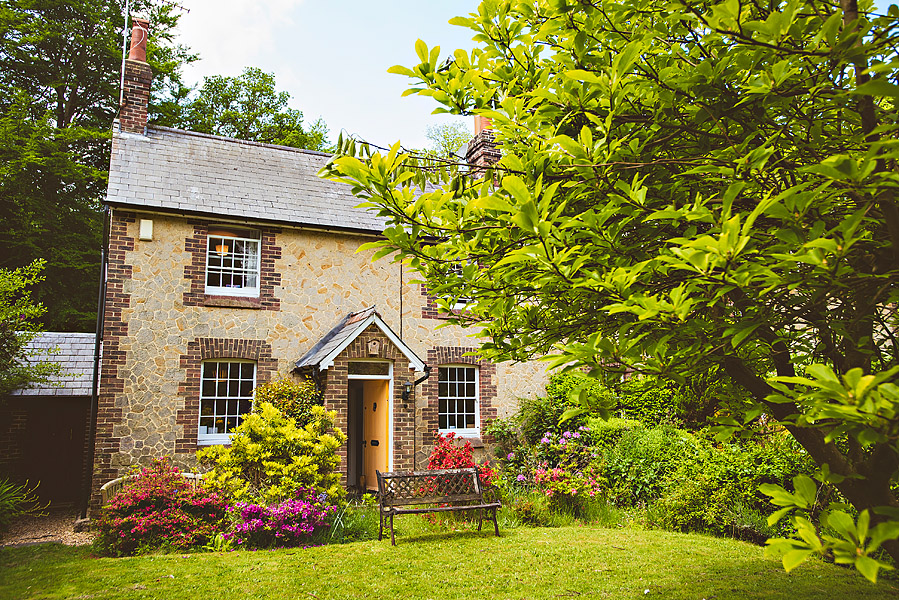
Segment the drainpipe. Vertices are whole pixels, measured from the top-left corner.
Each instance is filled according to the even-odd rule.
[[[90,423],[88,443],[88,480],[81,507],[81,519],[85,519],[87,515],[92,488],[94,464],[95,444],[99,398],[99,383],[103,334],[103,327],[105,319],[105,313],[107,282],[107,266],[109,237],[110,209],[107,204],[104,209],[103,240],[101,247],[101,271],[96,325],[92,390],[90,412]]]
[[[416,467],[417,449],[417,436],[418,432],[417,421],[417,406],[416,408],[417,401],[413,405],[413,461],[412,470],[414,471]],[[431,366],[426,364],[424,367],[424,375],[420,378],[414,381],[412,386],[414,391],[417,386],[429,378],[431,370]]]

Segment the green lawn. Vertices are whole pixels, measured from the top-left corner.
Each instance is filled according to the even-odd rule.
[[[50,545],[0,549],[0,599],[102,599],[113,598],[203,600],[225,598],[318,599],[461,598],[470,599],[595,598],[734,599],[753,598],[799,600],[815,598],[860,599],[899,598],[899,588],[893,579],[870,584],[855,572],[813,560],[787,575],[778,561],[764,558],[762,548],[733,540],[665,532],[585,527],[521,528],[503,531],[501,538],[473,532],[400,535],[395,549],[386,542],[369,541],[304,549],[270,551],[158,555],[121,559],[93,558],[87,550]]]

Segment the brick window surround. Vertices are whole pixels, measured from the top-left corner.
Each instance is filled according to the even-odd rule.
[[[462,309],[452,308],[452,314],[446,312],[440,309],[436,301],[437,299],[424,284],[420,284],[421,296],[425,297],[425,304],[422,308],[422,318],[446,320],[451,316],[460,314]]]
[[[482,432],[485,425],[499,415],[494,402],[497,396],[496,365],[476,356],[464,356],[469,353],[475,352],[476,348],[464,347],[438,346],[429,350],[427,364],[432,365],[433,369],[431,377],[422,385],[422,391],[428,399],[428,406],[422,409],[422,424],[425,435],[425,440],[432,440],[438,429],[438,398],[439,392],[437,370],[440,366],[451,365],[472,365],[478,367],[478,383],[479,401],[478,406],[480,427]]]
[[[275,261],[281,258],[281,248],[275,244],[277,235],[281,230],[274,228],[260,228],[260,264],[259,297],[215,295],[206,294],[206,278],[207,244],[210,226],[218,226],[206,221],[192,221],[188,223],[193,226],[193,233],[185,239],[185,249],[191,256],[191,263],[184,267],[184,277],[189,283],[190,291],[184,293],[182,300],[184,306],[218,306],[279,311],[281,302],[274,294],[274,287],[281,285],[281,275],[275,271]]]
[[[262,340],[210,338],[198,338],[188,343],[187,354],[180,356],[180,365],[185,373],[185,378],[179,385],[178,395],[184,398],[184,408],[178,411],[176,417],[176,425],[182,428],[182,437],[175,440],[175,453],[192,453],[198,449],[198,434],[200,410],[200,388],[202,361],[212,359],[237,359],[250,360],[256,363],[256,385],[270,381],[277,370],[277,360],[272,357],[272,347]]]

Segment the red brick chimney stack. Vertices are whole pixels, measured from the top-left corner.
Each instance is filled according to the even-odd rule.
[[[492,128],[492,123],[490,119],[481,115],[475,115],[475,136],[469,144],[466,153],[466,162],[470,165],[475,165],[479,167],[486,167],[494,164],[500,160],[501,154],[496,144]],[[472,174],[476,176],[481,172],[481,169],[472,169]]]
[[[142,134],[146,133],[147,115],[152,79],[152,71],[146,60],[146,47],[149,31],[149,19],[132,15],[132,30],[129,54],[123,65],[123,89],[122,102],[119,112],[119,122],[121,131]]]

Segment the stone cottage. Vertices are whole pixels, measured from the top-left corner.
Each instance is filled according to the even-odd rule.
[[[203,445],[228,443],[231,432],[250,409],[255,385],[281,377],[311,376],[323,388],[327,407],[338,412],[338,425],[350,438],[341,452],[343,473],[349,487],[373,487],[373,471],[423,467],[436,431],[453,432],[479,443],[485,422],[512,411],[518,397],[541,393],[547,376],[541,364],[496,365],[467,355],[476,345],[466,330],[439,326],[444,320],[433,299],[404,266],[373,258],[359,246],[380,236],[385,222],[362,208],[347,186],[320,179],[316,174],[329,158],[327,154],[146,125],[151,75],[140,40],[147,37],[133,35],[130,57],[125,62],[125,95],[114,130],[108,192],[106,278],[92,490],[134,465],[167,453],[185,468],[192,468],[196,450]],[[472,151],[493,150],[488,132],[480,132]],[[147,22],[135,20],[135,27],[146,32]]]

